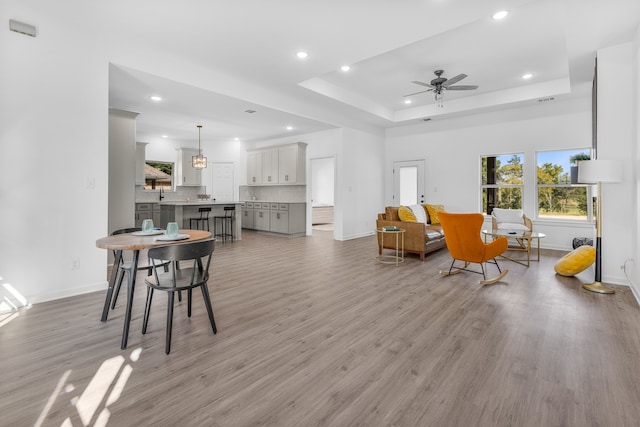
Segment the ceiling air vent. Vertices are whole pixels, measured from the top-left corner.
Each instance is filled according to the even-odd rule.
[[[32,37],[36,37],[36,27],[32,25],[24,23],[11,19],[10,19],[9,23],[10,27],[10,31],[12,31]]]
[[[255,110],[248,109],[244,111],[247,113],[252,114],[256,112]]]
[[[538,102],[548,102],[553,101],[556,99],[553,97],[544,97],[546,98],[542,98],[538,99]]]

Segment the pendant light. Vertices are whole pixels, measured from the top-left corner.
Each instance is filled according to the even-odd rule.
[[[192,167],[199,170],[203,169],[207,167],[207,159],[206,157],[202,155],[200,145],[200,136],[202,125],[197,125],[198,129],[198,155],[194,156],[192,156]]]

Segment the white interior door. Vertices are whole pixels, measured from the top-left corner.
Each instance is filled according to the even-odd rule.
[[[212,170],[211,197],[216,199],[216,201],[229,202],[234,200],[234,189],[233,185],[234,181],[234,167],[233,163],[209,163]]]
[[[405,206],[419,204],[424,204],[426,200],[425,195],[426,184],[425,183],[425,160],[416,160],[414,161],[400,161],[394,162],[393,169],[394,189],[393,198],[394,206],[403,205]]]

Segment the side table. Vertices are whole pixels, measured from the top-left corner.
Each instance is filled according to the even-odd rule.
[[[385,237],[388,236],[395,242],[394,249],[394,254],[384,255],[380,255],[376,257],[377,261],[384,264],[394,264],[397,266],[404,261],[404,238],[406,230],[404,229],[393,227],[382,227],[376,229],[378,243],[379,247],[384,247],[383,242],[385,241]]]

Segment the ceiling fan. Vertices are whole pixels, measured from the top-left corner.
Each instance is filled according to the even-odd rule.
[[[479,87],[476,85],[465,85],[451,86],[468,76],[465,74],[460,74],[449,79],[442,77],[444,70],[437,70],[433,73],[437,76],[429,83],[418,81],[412,81],[412,83],[430,88],[425,90],[405,95],[403,97],[407,97],[426,92],[434,92],[436,101],[438,101],[438,106],[442,108],[442,92],[445,90],[474,90]]]

